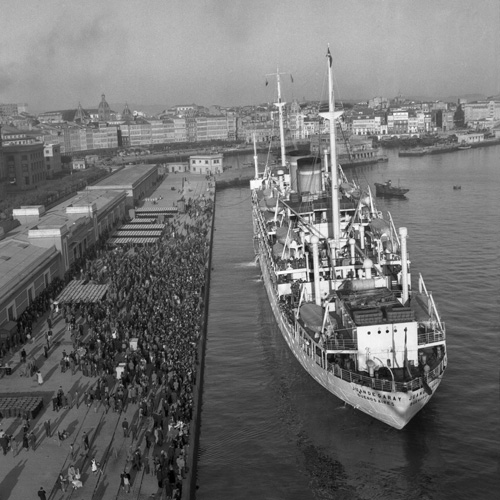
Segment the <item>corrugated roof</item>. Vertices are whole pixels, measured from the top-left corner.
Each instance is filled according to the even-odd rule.
[[[125,231],[135,231],[148,230],[146,231],[153,230],[157,230],[161,231],[165,228],[165,224],[141,224],[136,223],[132,224],[126,224],[120,227],[120,230]]]
[[[154,237],[158,238],[162,235],[162,231],[125,231],[119,230],[114,233],[113,237],[128,237],[132,238],[149,237]]]
[[[137,245],[148,244],[153,244],[157,242],[159,238],[149,238],[145,237],[147,238],[112,238],[107,242],[111,245],[121,245],[128,244],[132,243]]]
[[[100,301],[105,295],[108,289],[108,285],[97,284],[90,282],[86,282],[82,280],[74,280],[69,283],[59,295],[56,300],[60,303],[88,303]]]

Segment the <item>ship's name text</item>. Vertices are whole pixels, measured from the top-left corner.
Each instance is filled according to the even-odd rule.
[[[368,390],[359,388],[354,386],[353,389],[357,394],[361,398],[380,403],[392,406],[395,406],[394,402],[401,402],[401,397],[393,396],[394,395],[380,393],[373,391]]]

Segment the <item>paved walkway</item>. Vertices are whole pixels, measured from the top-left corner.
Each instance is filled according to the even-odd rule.
[[[78,370],[73,376],[70,369],[62,374],[59,364],[64,349],[69,353],[72,349],[72,344],[61,315],[56,316],[53,327],[53,345],[46,360],[43,351],[47,314],[33,327],[35,335],[32,342],[24,345],[29,359],[35,359],[45,381],[40,386],[35,378],[21,376],[20,350],[3,361],[11,361],[12,375],[0,377],[0,396],[34,395],[43,397],[44,407],[32,422],[30,430],[36,434],[36,449],[28,451],[22,448],[22,418],[3,418],[0,422],[0,428],[20,442],[17,454],[11,449],[6,456],[0,456],[0,500],[22,500],[37,499],[38,488],[43,487],[49,500],[69,499],[119,499],[124,498],[143,499],[160,498],[156,478],[153,474],[147,474],[144,467],[139,471],[131,470],[131,462],[126,458],[138,447],[149,460],[150,470],[153,471],[153,456],[159,453],[158,449],[152,449],[146,454],[144,433],[150,422],[145,422],[135,436],[124,437],[121,424],[125,416],[132,427],[138,423],[138,405],[129,404],[121,414],[106,411],[100,402],[90,408],[81,403],[83,393],[96,382],[96,378],[86,377]],[[186,199],[194,199],[204,194],[208,195],[208,184],[204,177],[190,174],[170,174],[150,197],[162,197],[155,206],[172,206],[183,194]],[[81,470],[83,487],[75,491],[70,486],[64,493],[56,482],[60,471],[66,476],[69,464],[73,464]],[[53,410],[51,401],[60,387],[75,400],[72,407],[58,411]],[[126,493],[120,489],[120,475],[125,469],[131,473],[131,493]],[[103,469],[94,475],[91,471],[90,461],[93,456],[101,465]],[[90,439],[90,449],[87,454],[83,448],[82,436],[85,431]],[[57,437],[57,430],[69,432],[69,437],[60,443]],[[51,437],[46,437],[44,423],[49,418],[51,425]],[[180,215],[181,221],[188,215]],[[76,405],[76,393],[79,401]],[[144,206],[153,203],[148,201]]]
[[[43,386],[37,383],[36,378],[21,376],[20,353],[14,354],[12,375],[3,377],[0,381],[0,395],[28,394],[42,396],[44,400],[44,408],[31,423],[37,442],[35,450],[26,451],[22,446],[22,418],[3,418],[0,427],[9,435],[13,435],[20,445],[17,454],[11,449],[7,455],[0,458],[0,500],[37,498],[37,492],[41,485],[48,493],[47,498],[56,500],[61,498],[82,499],[107,499],[130,498],[130,494],[120,491],[120,475],[124,469],[130,470],[131,462],[127,461],[127,455],[138,447],[145,452],[143,436],[147,423],[141,427],[136,437],[124,437],[121,423],[126,417],[131,425],[136,425],[138,417],[138,405],[129,404],[121,414],[106,410],[101,403],[88,407],[82,403],[83,393],[94,384],[97,379],[83,376],[81,370],[71,375],[71,369],[62,374],[59,365],[63,350],[69,351],[73,348],[63,320],[57,316],[54,328],[54,344],[46,360],[43,355],[44,335],[46,324],[44,316],[35,329],[36,335],[34,342],[25,346],[29,359],[34,357],[44,378]],[[155,476],[145,474],[144,467],[142,471],[130,471],[132,478],[132,498],[151,498],[158,490]],[[56,485],[58,474],[62,471],[65,476],[70,463],[80,468],[82,475],[83,488],[74,491],[69,487],[65,493]],[[74,399],[72,408],[53,411],[51,400],[60,387]],[[103,473],[92,474],[89,463],[93,456],[103,467]],[[91,446],[89,452],[85,453],[82,440],[84,431],[88,434]],[[67,431],[70,437],[60,443],[56,431]],[[51,423],[51,437],[47,437],[43,424],[48,418]],[[151,471],[153,451],[148,454]],[[74,449],[72,453],[71,446],[74,442]]]

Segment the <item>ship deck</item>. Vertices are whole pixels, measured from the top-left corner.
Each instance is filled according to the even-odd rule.
[[[290,200],[286,201],[286,205],[290,207],[294,212],[300,215],[312,214],[315,212],[321,212],[326,211],[327,217],[330,217],[331,207],[331,199],[320,194],[314,195],[304,193],[299,201],[292,201]],[[355,211],[357,204],[346,197],[342,197],[340,201],[340,211]]]

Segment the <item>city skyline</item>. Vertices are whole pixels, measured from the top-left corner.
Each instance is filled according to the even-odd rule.
[[[84,107],[97,107],[102,93],[109,102],[130,102],[168,107],[182,103],[235,106],[275,100],[275,90],[270,73],[282,71],[283,95],[286,100],[320,100],[326,97],[325,58],[328,42],[333,56],[337,98],[347,100],[367,98],[372,96],[421,95],[437,98],[453,95],[475,94],[494,95],[500,93],[500,3],[495,0],[482,0],[473,3],[462,0],[419,1],[367,0],[242,1],[211,0],[191,2],[173,0],[78,2],[24,0],[22,4],[5,0],[0,24],[0,102],[27,102],[32,112],[75,108],[80,101]]]

